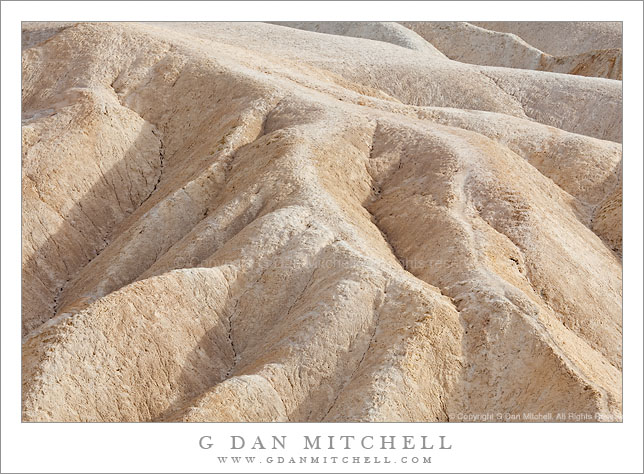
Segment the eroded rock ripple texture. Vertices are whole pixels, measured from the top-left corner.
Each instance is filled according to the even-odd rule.
[[[254,23],[23,24],[23,419],[66,421],[459,421],[464,413],[586,413],[621,417],[621,80],[620,24],[524,24],[414,23],[274,24]]]

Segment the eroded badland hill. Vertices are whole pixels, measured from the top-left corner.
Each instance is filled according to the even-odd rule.
[[[430,23],[133,23],[23,24],[23,420],[35,421],[458,421],[463,413],[592,413],[621,418],[621,198],[621,24]]]

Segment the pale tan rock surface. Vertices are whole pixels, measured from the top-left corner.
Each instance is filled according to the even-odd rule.
[[[24,421],[459,421],[465,415],[492,413],[578,413],[621,419],[621,82],[615,80],[459,62],[402,25],[388,23],[281,25],[258,23],[164,23],[34,24],[23,25],[23,417]]]
[[[605,49],[622,48],[622,22],[602,22],[564,21],[558,22],[536,21],[532,22],[492,21],[480,22],[476,21],[471,23],[478,26],[495,31],[511,33],[516,35],[535,47],[550,54],[560,56],[566,56],[583,53],[588,51]]]
[[[403,25],[416,32],[451,59],[474,64],[528,69],[622,80],[622,60],[621,23],[606,23],[567,22],[562,24],[537,22],[533,23],[491,22],[402,22]]]

